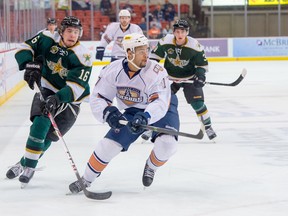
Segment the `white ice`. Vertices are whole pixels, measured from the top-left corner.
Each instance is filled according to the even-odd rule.
[[[23,154],[30,124],[28,117],[33,93],[26,87],[0,108],[0,132],[1,136],[0,155],[0,213],[5,216],[62,215],[77,216],[81,215],[106,216],[172,216],[176,215],[183,216],[288,216],[288,210],[288,85],[288,61],[240,62],[210,62],[210,71],[207,75],[207,81],[220,82],[231,82],[239,76],[243,68],[247,68],[248,73],[244,80],[237,87],[205,86],[206,104],[210,112],[218,138],[214,144],[206,137],[202,140],[179,137],[178,152],[162,167],[156,173],[154,182],[151,187],[144,189],[141,181],[144,165],[153,145],[149,142],[143,144],[140,139],[131,146],[128,152],[122,153],[111,162],[102,174],[88,190],[95,191],[113,190],[113,194],[110,199],[103,201],[88,200],[82,193],[78,195],[68,195],[68,185],[76,179],[61,142],[54,143],[37,165],[44,169],[35,173],[34,177],[25,189],[20,189],[19,179],[9,180],[5,177],[8,167],[18,161]],[[85,165],[96,144],[108,130],[108,125],[99,123],[92,115],[88,104],[83,104],[81,113],[75,125],[64,138],[80,173],[84,172]],[[177,93],[180,100],[181,132],[196,133],[201,126],[191,106],[186,103],[182,91]],[[91,80],[92,89],[100,69],[95,67]]]

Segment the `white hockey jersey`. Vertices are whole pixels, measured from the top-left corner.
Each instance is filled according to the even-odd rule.
[[[93,114],[98,121],[103,122],[103,112],[107,105],[112,103],[114,99],[116,99],[119,110],[133,107],[143,109],[150,114],[149,125],[161,119],[166,113],[169,107],[171,94],[170,85],[166,69],[155,61],[148,60],[146,67],[141,69],[139,73],[130,78],[128,72],[128,63],[126,58],[112,62],[112,63],[102,69],[98,80],[90,97],[90,103]]]
[[[127,29],[123,32],[122,28],[121,30],[120,22],[115,22],[108,25],[106,30],[104,34],[102,35],[101,40],[98,46],[106,47],[111,41],[115,41],[114,42],[112,50],[112,56],[119,57],[125,57],[125,53],[122,46],[122,41],[124,36],[128,34],[134,33],[138,33],[143,34],[143,32],[141,28],[138,25],[130,23]]]

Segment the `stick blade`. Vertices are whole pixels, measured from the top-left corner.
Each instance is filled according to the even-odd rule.
[[[247,69],[245,68],[243,68],[241,75],[243,78],[245,77],[247,73]]]

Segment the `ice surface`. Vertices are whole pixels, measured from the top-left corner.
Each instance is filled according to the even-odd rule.
[[[153,145],[149,142],[142,144],[140,139],[131,146],[128,152],[122,153],[112,160],[101,176],[93,184],[89,190],[94,191],[113,190],[113,195],[109,200],[97,201],[87,199],[83,194],[75,195],[68,195],[68,185],[76,179],[61,142],[54,143],[38,164],[44,171],[37,171],[28,186],[21,190],[19,181],[6,179],[5,174],[9,166],[17,162],[23,153],[30,125],[28,117],[33,93],[26,87],[0,108],[0,132],[1,136],[0,155],[1,160],[0,171],[0,214],[7,216],[59,215],[128,216],[147,216],[151,215],[180,216],[288,216],[288,144],[287,140],[288,126],[288,61],[262,61],[257,62],[210,62],[210,71],[207,75],[207,81],[216,82],[233,82],[245,67],[249,73],[238,87],[205,86],[206,104],[210,112],[214,128],[218,136],[216,143],[211,142],[207,137],[200,141],[183,137],[179,138],[178,152],[162,167],[156,173],[154,182],[150,188],[144,189],[141,181],[144,165]],[[64,138],[80,173],[84,171],[85,165],[96,144],[103,136],[108,129],[108,125],[97,122],[91,114],[89,104],[83,104],[81,113],[75,125]],[[181,132],[196,133],[200,125],[193,110],[185,101],[182,91],[178,91],[181,121]],[[100,69],[95,67],[91,80],[92,89]]]

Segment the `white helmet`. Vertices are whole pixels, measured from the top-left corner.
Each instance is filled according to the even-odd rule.
[[[137,47],[145,45],[149,46],[148,40],[144,35],[137,33],[133,33],[131,34],[125,35],[123,39],[122,43],[125,53],[127,53],[127,49],[129,49],[133,51],[134,53],[134,48]]]
[[[127,17],[131,17],[131,15],[129,11],[130,10],[122,9],[124,10],[120,10],[119,15],[119,17],[126,16]]]

